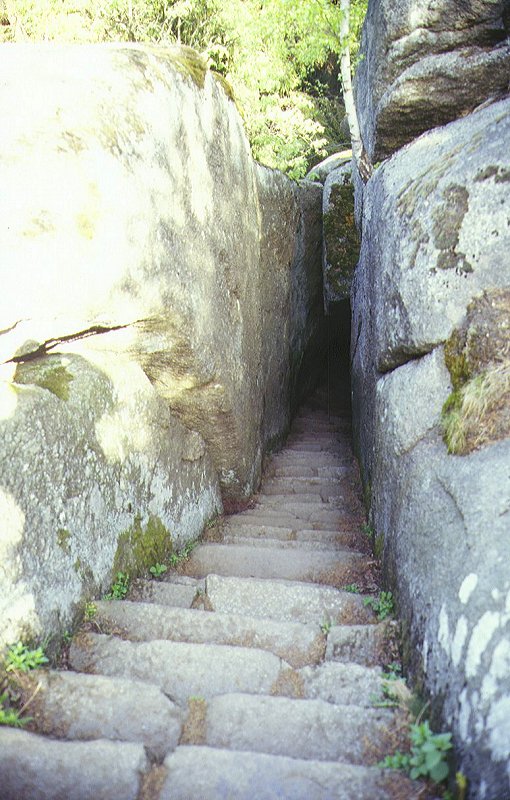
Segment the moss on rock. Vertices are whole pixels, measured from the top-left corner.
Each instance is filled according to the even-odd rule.
[[[445,442],[450,453],[466,454],[481,446],[510,436],[510,289],[487,291],[469,305],[465,323],[453,333],[445,344],[445,361],[452,380],[453,391],[444,404],[442,414]]]
[[[146,572],[154,563],[164,563],[173,551],[173,542],[171,533],[157,516],[150,516],[144,526],[141,514],[137,514],[131,527],[122,533],[119,537],[113,567],[114,575],[119,571],[128,572],[131,576]]]
[[[14,378],[15,383],[27,385],[28,384],[36,385],[51,392],[60,399],[65,401],[69,399],[70,384],[73,380],[73,376],[67,368],[62,362],[62,356],[55,355],[20,363],[17,366]]]

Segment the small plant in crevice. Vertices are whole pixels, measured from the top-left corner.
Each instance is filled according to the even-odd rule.
[[[320,627],[322,632],[327,635],[331,630],[332,626],[332,622],[329,620],[325,620],[325,621],[321,623]]]
[[[154,578],[159,578],[167,572],[168,567],[164,564],[157,563],[149,568],[149,571]]]
[[[42,666],[48,662],[48,658],[45,655],[42,646],[32,650],[20,641],[10,646],[5,657],[5,668],[6,672],[27,672]]]
[[[85,602],[84,613],[84,617],[85,621],[89,622],[93,620],[97,613],[97,607],[94,602]]]
[[[21,728],[32,720],[30,717],[21,717],[22,712],[9,706],[9,698],[7,692],[3,692],[0,696],[0,725],[12,727]]]
[[[446,758],[446,753],[452,749],[452,733],[444,733],[436,734],[431,731],[428,721],[426,720],[420,723],[417,722],[411,725],[409,730],[410,744],[410,751],[403,753],[399,751],[386,757],[379,765],[381,767],[406,771],[412,780],[420,779],[431,780],[435,784],[441,784],[448,778],[449,768]]]
[[[402,668],[399,662],[391,662],[382,674],[381,689],[380,695],[372,695],[371,700],[374,707],[381,708],[399,708],[408,711],[413,699],[412,693],[406,684],[405,680],[402,676]]]
[[[121,600],[125,598],[128,592],[130,579],[128,573],[119,572],[117,572],[115,581],[113,582],[110,590],[104,597],[105,600]]]
[[[171,567],[175,569],[178,567],[189,558],[193,550],[199,543],[197,539],[187,542],[179,551],[172,553],[169,557],[169,563]]]
[[[388,591],[381,591],[377,597],[371,597],[365,598],[363,602],[365,606],[370,607],[375,613],[379,621],[382,621],[393,615],[394,611],[394,602],[392,593]]]
[[[359,585],[356,583],[351,583],[341,587],[342,590],[350,593],[354,593],[358,594],[361,593],[361,589]]]

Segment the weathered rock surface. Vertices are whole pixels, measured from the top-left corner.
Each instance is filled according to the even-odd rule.
[[[389,0],[369,3],[362,39],[363,58],[357,70],[356,95],[364,143],[372,160],[380,161],[425,131],[463,116],[488,99],[507,93],[510,58],[510,47],[504,41],[508,34],[508,20],[505,16],[506,0],[470,0],[454,7],[446,0],[432,4],[416,0],[407,0],[396,5]]]
[[[321,187],[308,181],[299,186],[253,162],[237,109],[194,53],[187,50],[124,45],[55,47],[10,45],[2,50],[2,84],[0,88],[0,249],[4,255],[0,304],[0,504],[5,525],[2,547],[5,576],[0,591],[1,643],[69,628],[79,600],[110,583],[113,566],[135,572],[162,558],[171,543],[179,546],[200,534],[206,521],[221,510],[218,480],[226,502],[241,503],[258,487],[263,452],[285,435],[295,387],[305,387],[308,365],[320,363],[317,349],[322,342],[321,231]],[[34,76],[27,90],[25,75]]]
[[[384,547],[384,571],[396,594],[414,672],[431,698],[438,721],[453,732],[459,767],[468,778],[470,799],[497,800],[510,794],[508,710],[510,706],[509,653],[510,552],[507,540],[510,520],[509,428],[505,400],[508,396],[508,304],[510,231],[508,149],[510,130],[510,100],[497,98],[508,89],[508,4],[504,2],[423,3],[412,0],[397,5],[384,1],[370,3],[364,41],[365,55],[358,72],[358,97],[363,138],[374,160],[395,154],[378,168],[362,192],[357,184],[356,212],[363,226],[361,259],[353,281],[352,368],[355,442],[361,460],[365,494],[375,535]],[[328,638],[327,659],[336,650],[334,628]],[[462,416],[469,403],[474,422],[468,424]],[[450,119],[455,122],[423,132]],[[467,114],[488,98],[491,102]],[[348,634],[340,628],[340,643]]]
[[[360,243],[354,217],[354,191],[351,176],[351,164],[346,164],[329,173],[324,183],[323,200],[323,267],[324,289],[324,306],[327,314],[331,312],[331,306],[341,300],[349,299],[353,274],[358,260]]]

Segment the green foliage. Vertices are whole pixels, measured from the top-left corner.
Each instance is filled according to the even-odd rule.
[[[31,650],[20,641],[10,646],[5,659],[5,668],[6,672],[26,672],[39,667],[48,662],[48,658],[44,654],[43,648],[41,647]]]
[[[242,112],[255,158],[269,166],[282,169],[293,178],[302,177],[311,166],[346,141],[339,128],[343,117],[338,78],[341,43],[338,35],[341,12],[336,0],[72,0],[16,0],[14,13],[9,3],[5,3],[0,35],[4,40],[121,41],[162,44],[179,43],[194,48],[203,56],[209,67],[228,79]],[[349,46],[355,62],[367,0],[351,0]]]
[[[104,599],[109,600],[123,600],[129,591],[129,574],[118,571],[116,575],[116,580],[112,584],[110,591],[105,595]]]
[[[156,564],[150,567],[149,572],[156,578],[160,578],[163,574],[167,572],[167,566],[163,564],[157,563]]]
[[[328,620],[325,620],[320,626],[322,632],[327,635],[330,631],[332,627],[332,622]]]
[[[21,728],[31,720],[27,717],[21,719],[20,712],[15,709],[9,707],[8,702],[9,701],[7,693],[5,692],[0,695],[0,725]]]
[[[381,621],[392,615],[394,611],[394,602],[392,592],[381,591],[378,597],[369,597],[364,599],[364,605],[370,607],[376,614],[379,621]]]
[[[90,621],[94,619],[97,613],[97,609],[96,605],[92,602],[86,602],[84,610],[84,618],[86,621]]]
[[[359,593],[362,591],[357,583],[352,583],[342,587],[342,590],[347,592],[354,593]]]
[[[182,563],[188,559],[191,553],[198,543],[198,540],[191,540],[180,550],[171,554],[169,558],[169,563],[172,568],[176,568]]]
[[[380,766],[392,769],[401,769],[407,772],[413,780],[420,778],[429,779],[435,783],[441,783],[448,777],[449,769],[445,754],[452,748],[451,739],[451,733],[434,734],[430,729],[428,720],[419,724],[415,723],[410,728],[410,736],[411,746],[409,754],[398,751],[392,755],[386,757]]]

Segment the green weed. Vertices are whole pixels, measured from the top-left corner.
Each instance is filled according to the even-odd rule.
[[[163,574],[167,572],[167,566],[163,564],[157,563],[150,567],[149,571],[154,578],[160,578]]]
[[[364,605],[370,607],[376,614],[379,621],[381,621],[391,616],[394,611],[394,602],[392,592],[381,591],[378,597],[368,597],[363,600]]]
[[[411,747],[409,753],[403,753],[399,751],[385,758],[379,765],[386,768],[406,771],[413,780],[421,778],[430,780],[434,783],[442,783],[448,777],[449,769],[445,754],[452,748],[451,739],[453,734],[449,733],[434,734],[430,729],[428,720],[418,724],[416,723],[410,726],[410,734]]]
[[[10,646],[5,659],[5,668],[6,672],[26,672],[39,667],[48,662],[48,658],[45,655],[42,647],[31,650],[20,641],[18,643]]]
[[[191,554],[193,550],[198,544],[198,540],[192,540],[187,542],[182,549],[170,555],[169,560],[170,566],[175,569],[181,564],[188,559]]]
[[[328,620],[327,620],[322,623],[321,623],[320,627],[322,632],[327,635],[330,631],[332,627],[332,622]]]
[[[129,574],[118,571],[116,576],[116,580],[112,585],[109,593],[104,596],[104,599],[109,600],[121,600],[125,598],[129,589]]]
[[[8,703],[8,694],[5,692],[0,695],[0,725],[3,725],[12,727],[21,728],[31,720],[29,717],[21,718],[20,712],[5,705]]]
[[[87,622],[93,620],[97,613],[97,609],[96,605],[92,602],[86,602],[84,610],[84,617]]]
[[[352,583],[342,587],[342,590],[351,593],[359,593],[362,591],[357,583]]]

